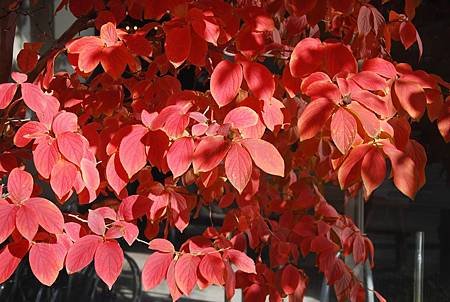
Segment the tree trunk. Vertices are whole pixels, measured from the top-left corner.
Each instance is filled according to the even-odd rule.
[[[16,10],[20,5],[22,1],[12,0],[4,0],[0,2],[0,49],[2,53],[0,56],[0,83],[8,82],[10,74],[12,69],[13,55],[13,50],[16,27],[17,19],[17,14]]]

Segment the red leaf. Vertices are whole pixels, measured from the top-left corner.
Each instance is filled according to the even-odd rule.
[[[27,204],[22,204],[24,205],[20,206],[16,213],[16,225],[17,229],[21,235],[29,241],[32,241],[38,230],[39,224],[35,209]]]
[[[250,179],[252,171],[252,162],[251,158],[249,154],[241,145],[237,143],[233,143],[226,157],[225,162],[225,172],[227,177],[230,182],[238,191],[240,194],[243,191]]]
[[[387,83],[385,79],[376,73],[371,71],[361,71],[350,78],[355,82],[363,89],[374,91],[379,90],[383,90],[387,87]]]
[[[374,58],[367,60],[363,63],[362,70],[365,71],[371,71],[376,73],[386,78],[393,78],[397,75],[397,71],[392,63],[383,59],[379,58]]]
[[[250,108],[245,106],[241,106],[233,109],[225,116],[223,123],[226,124],[231,124],[231,127],[239,129],[244,129],[256,125],[259,119],[258,115],[254,110]]]
[[[63,230],[64,223],[64,219],[62,214],[59,208],[54,204],[48,200],[43,198],[38,197],[34,197],[29,199],[26,203],[26,205],[33,208],[38,221],[39,225],[43,228],[48,232],[54,234],[62,234]]]
[[[173,142],[169,149],[167,153],[167,164],[169,168],[172,172],[174,178],[178,177],[184,174],[189,168],[191,164],[194,152],[195,145],[193,139],[188,137],[183,137]]]
[[[36,65],[38,61],[38,54],[37,52],[30,49],[25,48],[20,50],[17,56],[17,63],[20,70],[25,73],[28,73],[32,71]]]
[[[361,167],[361,174],[364,186],[365,187],[367,196],[370,196],[373,191],[379,186],[380,186],[384,179],[386,174],[386,165],[385,160],[383,156],[380,151],[376,148],[372,148],[364,157]]]
[[[53,169],[57,162],[60,157],[60,155],[57,147],[57,143],[55,139],[48,137],[50,138],[45,138],[39,141],[36,147],[33,151],[33,160],[37,170],[41,176],[47,179],[49,178]]]
[[[184,25],[182,26],[176,25],[171,28],[166,25],[164,28],[165,34],[166,32],[165,47],[166,55],[168,59],[172,64],[176,68],[183,64],[183,63],[188,57],[191,50],[191,32],[189,27]]]
[[[414,119],[419,119],[423,114],[425,110],[426,106],[426,96],[423,89],[417,84],[400,78],[395,82],[394,87],[395,94],[400,104],[407,113]]]
[[[348,47],[341,43],[326,43],[325,46],[325,55],[324,60],[325,68],[329,76],[332,77],[340,72],[357,73],[357,63],[355,58],[352,52]]]
[[[53,190],[59,199],[63,199],[71,190],[74,184],[75,184],[75,180],[77,175],[77,170],[76,166],[69,162],[61,158],[54,166],[51,172],[50,184]]]
[[[25,239],[17,242],[13,242],[5,246],[0,253],[0,284],[4,283],[14,272],[22,259],[28,251],[29,247],[29,243]]]
[[[16,92],[17,88],[17,84],[13,83],[2,83],[4,84],[0,84],[0,109],[5,109],[11,102]]]
[[[119,147],[119,155],[120,161],[128,176],[130,178],[136,173],[144,167],[147,161],[147,158],[145,146],[142,140],[148,131],[144,126],[138,125],[134,125],[129,127],[129,132],[122,140]]]
[[[242,62],[243,70],[243,74],[249,88],[253,95],[258,99],[266,100],[266,101],[270,100],[274,93],[275,89],[275,81],[271,72],[263,65],[259,63],[253,62]]]
[[[125,187],[128,181],[128,176],[125,170],[119,160],[118,153],[113,153],[108,161],[105,172],[108,183],[117,195],[119,195]]]
[[[29,254],[29,260],[31,269],[33,273],[40,282],[45,285],[50,286],[53,284],[58,276],[59,272],[64,266],[64,261],[66,254],[66,250],[62,245],[58,244],[53,244],[40,242],[32,245]]]
[[[233,271],[231,266],[228,261],[225,263],[226,273],[225,271],[226,276],[225,291],[226,298],[229,300],[231,300],[235,293],[236,281],[236,277],[234,271]]]
[[[65,132],[60,134],[57,138],[58,147],[62,155],[69,161],[73,163],[79,167],[84,154],[84,142],[80,134],[69,132]]]
[[[142,283],[145,291],[150,290],[159,285],[163,279],[165,279],[168,269],[171,263],[173,258],[173,254],[155,252],[149,256],[146,261],[143,268],[142,273]]]
[[[345,160],[339,168],[338,173],[338,178],[341,189],[347,188],[353,184],[357,181],[360,175],[360,171],[358,165],[369,150],[371,146],[367,145],[358,145],[350,151],[348,155]]]
[[[149,242],[149,249],[150,249],[163,253],[174,253],[175,251],[175,249],[172,243],[169,241],[165,239],[156,238]]]
[[[359,91],[356,91],[351,94],[351,98],[367,108],[372,111],[383,117],[388,116],[389,112],[388,113],[388,108],[386,102],[379,97],[368,91],[363,90]]]
[[[333,114],[330,127],[331,129],[331,136],[335,144],[338,149],[342,154],[346,154],[353,144],[355,140],[356,136],[357,128],[357,124],[355,118],[346,109],[340,108]]]
[[[224,139],[222,136],[208,136],[203,138],[197,146],[194,152],[193,161],[193,167],[195,173],[203,172],[207,172],[213,169],[220,164],[223,159],[227,153],[230,147],[228,143]]]
[[[255,262],[244,253],[240,251],[233,249],[229,249],[224,252],[224,258],[228,258],[237,268],[237,269],[242,271],[243,272],[251,274],[256,274]]]
[[[113,240],[114,241],[106,241],[99,244],[96,250],[94,264],[96,273],[108,286],[110,290],[116,281],[120,274],[122,269],[124,257],[123,251],[117,241]]]
[[[292,76],[296,78],[304,77],[314,72],[319,70],[322,63],[323,53],[323,47],[320,40],[312,38],[305,38],[298,43],[295,47],[291,55],[289,66]]]
[[[253,139],[249,138],[241,141],[242,145],[246,148],[254,162],[256,166],[257,166],[264,171],[269,174],[275,175],[283,177],[285,168],[284,161],[279,152],[273,145],[261,139]]]
[[[289,264],[284,267],[284,268],[281,275],[281,287],[283,290],[285,294],[290,295],[294,293],[300,280],[300,274],[297,268],[290,264]]]
[[[400,39],[405,48],[406,49],[410,48],[417,40],[417,32],[415,26],[410,22],[408,21],[400,23],[399,32]]]
[[[361,123],[362,126],[365,131],[370,137],[375,138],[378,136],[381,130],[381,126],[380,121],[375,114],[371,111],[362,106],[357,102],[351,102],[346,108],[350,110],[354,114],[355,114]]]
[[[225,283],[224,277],[225,269],[225,265],[219,253],[211,253],[205,255],[202,259],[199,265],[199,271],[204,278],[211,284],[222,285]]]
[[[358,264],[364,262],[366,258],[366,254],[365,247],[364,238],[359,234],[357,234],[353,242],[353,250],[352,252],[355,263]]]
[[[330,117],[332,113],[335,108],[335,104],[331,101],[325,98],[321,98],[313,101],[307,105],[307,106],[300,116],[297,124],[301,141],[309,139],[315,137],[316,135],[322,128],[326,122]]]
[[[396,187],[404,194],[413,200],[419,188],[418,179],[417,168],[414,162],[407,154],[400,150],[399,150],[393,145],[389,143],[383,144],[383,149],[384,153],[388,156],[391,162],[392,168],[393,180]]]
[[[197,8],[193,8],[188,12],[191,18],[191,24],[192,28],[195,32],[197,34],[206,41],[215,45],[217,45],[217,41],[219,37],[220,33],[220,28],[213,16],[208,16],[207,13]]]
[[[215,67],[211,75],[210,87],[212,95],[217,104],[221,107],[226,105],[230,103],[236,96],[242,83],[243,75],[242,69],[240,65],[226,60],[223,60]]]
[[[102,241],[102,238],[96,235],[86,235],[74,243],[70,248],[67,255],[66,260],[66,269],[69,274],[81,271],[84,268],[94,259],[95,252]]]
[[[178,260],[175,266],[175,277],[176,283],[181,292],[186,295],[190,295],[194,287],[197,282],[197,269],[199,265],[200,261],[199,257],[193,256],[190,254],[183,254]]]
[[[146,214],[149,209],[150,205],[152,201],[148,198],[144,196],[136,195],[132,195],[123,199],[119,206],[118,215],[120,219],[127,221],[131,221],[139,218]]]
[[[8,177],[8,181],[7,185],[10,198],[13,202],[18,204],[22,203],[28,199],[29,199],[33,190],[33,179],[31,174],[18,168],[14,168],[10,173]]]

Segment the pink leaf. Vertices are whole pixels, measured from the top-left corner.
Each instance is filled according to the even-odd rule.
[[[21,126],[17,131],[15,134],[14,139],[14,144],[18,147],[24,147],[31,141],[35,138],[42,136],[44,136],[47,131],[48,133],[48,129],[45,126],[45,125],[39,122],[35,121],[29,121]]]
[[[33,245],[32,246],[29,253],[29,260],[31,269],[33,273],[40,282],[45,285],[50,286],[53,284],[58,276],[60,270],[63,268],[66,252],[63,246],[59,244],[53,244],[40,242]]]
[[[5,200],[0,199],[0,244],[4,242],[11,234],[14,231],[16,224],[15,220],[16,216],[17,206],[9,203]]]
[[[123,264],[124,257],[123,252],[120,246],[114,239],[113,241],[107,241],[100,243],[95,253],[95,258],[94,262],[95,270],[99,277],[108,285],[109,289],[111,289],[113,284],[115,283],[121,272]]]
[[[250,179],[252,171],[252,161],[250,156],[248,152],[238,143],[233,143],[226,157],[225,162],[225,172],[228,179],[231,183],[238,191],[240,194],[243,191]]]
[[[9,194],[10,194],[10,198],[13,202],[18,204],[22,203],[30,197],[33,190],[33,179],[31,174],[18,168],[14,168],[11,172],[8,177],[8,181],[7,185]]]
[[[231,124],[231,127],[239,129],[243,129],[257,124],[259,118],[257,113],[251,108],[245,106],[241,106],[233,109],[225,116],[223,123],[226,124]]]
[[[16,92],[17,88],[17,84],[13,83],[2,83],[4,84],[0,84],[0,109],[5,109],[11,102]]]
[[[103,216],[94,210],[90,210],[88,214],[88,225],[91,231],[98,235],[104,235],[105,233],[106,227],[105,222]]]
[[[58,136],[63,133],[66,132],[76,132],[78,129],[78,117],[74,113],[68,112],[64,112],[64,111],[55,116],[55,117],[52,123],[52,130],[56,136]]]
[[[175,267],[175,277],[176,283],[181,292],[186,295],[190,295],[194,287],[197,282],[197,269],[199,265],[200,261],[199,257],[193,256],[190,254],[183,254],[178,260]]]
[[[37,170],[41,176],[47,179],[49,178],[53,169],[57,162],[60,157],[60,155],[57,147],[57,143],[55,139],[49,137],[39,140],[33,152],[33,160]]]
[[[226,60],[223,60],[215,67],[211,75],[210,88],[211,86],[211,93],[214,99],[219,106],[222,107],[230,103],[236,96],[239,91],[242,82],[243,76],[242,69],[240,65]]]
[[[167,272],[166,279],[167,277],[167,284],[169,288],[170,293],[172,297],[173,301],[177,301],[182,295],[182,294],[176,283],[176,276],[175,271],[176,263],[177,263],[174,259],[170,264],[168,269]]]
[[[87,187],[94,189],[92,190],[97,190],[100,184],[100,176],[98,171],[96,167],[96,163],[92,161],[85,158],[83,158],[80,163],[80,168],[83,180]]]
[[[21,235],[29,241],[32,241],[38,230],[39,224],[35,209],[33,207],[26,204],[22,204],[24,205],[20,206],[16,213],[16,225],[17,229]]]
[[[69,132],[65,132],[61,134],[57,137],[58,147],[63,156],[69,161],[73,163],[79,167],[84,154],[84,143],[82,138],[80,134]]]
[[[64,196],[70,192],[75,182],[76,177],[77,173],[77,169],[75,165],[61,158],[55,165],[51,171],[50,184],[53,190],[59,199],[63,199]]]
[[[29,199],[26,203],[27,206],[34,208],[37,218],[39,225],[43,227],[47,232],[54,234],[61,234],[63,231],[64,219],[62,214],[59,208],[54,204],[48,200],[43,198],[38,197],[34,197]]]
[[[66,259],[66,269],[69,274],[81,271],[84,268],[94,259],[95,252],[102,241],[102,238],[96,235],[86,235],[74,243],[69,250]]]
[[[184,174],[189,168],[191,164],[194,152],[195,145],[193,139],[188,137],[183,137],[173,142],[169,149],[167,153],[167,164],[169,168],[172,172],[174,178],[178,177]]]
[[[148,257],[144,265],[142,272],[142,282],[145,292],[152,289],[161,283],[162,280],[166,278],[167,271],[171,263],[173,258],[173,254],[155,252]]]
[[[278,100],[274,98],[270,99],[272,100],[266,101],[265,100],[264,104],[262,112],[262,117],[264,121],[265,124],[270,131],[274,131],[274,129],[278,126],[284,125],[283,124],[284,120],[284,116],[282,110],[280,109],[284,108],[284,107],[283,103]]]
[[[261,139],[255,139],[249,138],[241,141],[242,145],[246,148],[254,162],[256,166],[257,166],[266,173],[283,177],[285,168],[284,161],[279,152],[273,145]]]
[[[149,242],[149,249],[157,251],[163,253],[174,253],[175,251],[175,249],[172,243],[169,241],[165,239],[156,238]]]

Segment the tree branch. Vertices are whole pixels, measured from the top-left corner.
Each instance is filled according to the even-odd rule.
[[[74,23],[55,41],[54,45],[41,56],[33,71],[29,75],[29,79],[32,83],[45,68],[48,60],[49,59],[58,52],[65,48],[65,44],[68,42],[80,32],[94,26],[94,16],[90,15],[81,17],[74,21]]]

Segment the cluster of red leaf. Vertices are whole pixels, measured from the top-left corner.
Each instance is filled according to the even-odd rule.
[[[227,298],[232,298],[235,288],[242,288],[246,301],[279,301],[288,295],[292,301],[302,301],[309,280],[298,264],[309,253],[315,253],[317,267],[334,287],[339,300],[364,301],[364,287],[342,257],[352,255],[356,264],[373,261],[373,245],[349,219],[339,214],[323,197],[324,184],[335,183],[350,195],[363,189],[366,199],[390,175],[399,191],[412,198],[425,183],[425,149],[410,137],[410,123],[425,115],[436,124],[445,140],[450,141],[450,98],[444,96],[450,85],[435,75],[413,70],[408,64],[393,62],[389,57],[391,39],[401,41],[407,49],[417,41],[421,52],[420,38],[411,21],[415,7],[408,1],[406,16],[391,12],[388,23],[374,6],[352,0],[340,1],[312,0],[306,1],[194,1],[64,0],[58,9],[67,6],[78,18],[90,17],[100,35],[75,38],[66,44],[65,53],[75,72],[53,72],[54,59],[64,50],[51,51],[37,77],[28,83],[26,77],[38,68],[39,44],[27,44],[17,58],[22,73],[12,73],[15,83],[0,84],[1,143],[0,148],[0,175],[7,177],[0,201],[0,284],[8,279],[28,252],[32,271],[43,284],[51,285],[64,267],[68,273],[78,272],[93,262],[98,276],[111,288],[121,272],[124,257],[120,237],[129,245],[139,241],[138,221],[145,221],[145,236],[152,251],[142,273],[144,288],[151,289],[165,279],[174,300],[191,293],[194,287],[224,286]],[[177,250],[169,240],[154,238],[174,227],[182,233],[202,207],[208,207],[215,202],[225,214],[222,226],[209,227],[200,235],[192,237]],[[206,84],[209,89],[182,90],[181,71],[190,70],[199,87]],[[69,201],[90,206],[88,213],[62,213],[58,205]],[[148,21],[145,26],[134,31],[117,28],[126,17]],[[154,170],[164,177],[154,177]]]

